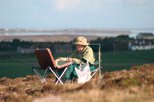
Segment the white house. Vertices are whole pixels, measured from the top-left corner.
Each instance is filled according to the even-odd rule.
[[[154,40],[154,34],[150,33],[141,33],[137,35],[136,38],[137,39],[143,39],[146,40],[144,39],[150,40]]]
[[[150,44],[152,43],[149,41],[147,42],[143,40],[142,41],[140,40],[134,40],[136,41],[131,41],[128,43],[128,47],[129,49],[134,51],[135,50],[149,50],[154,49],[154,44]]]

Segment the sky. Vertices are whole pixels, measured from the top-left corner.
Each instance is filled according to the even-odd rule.
[[[75,28],[97,28],[101,29],[124,28],[145,28],[143,29],[150,28],[154,29],[154,0],[0,0],[0,28],[27,28],[54,29]]]

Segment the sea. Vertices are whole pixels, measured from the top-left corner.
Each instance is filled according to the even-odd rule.
[[[153,33],[154,35],[154,28],[152,29],[119,29],[114,32],[115,30],[107,30],[107,32],[105,28],[104,32],[102,29],[101,32],[96,30],[96,32],[83,32],[79,30],[77,32],[76,29],[73,33],[73,30],[69,31],[71,30],[65,31],[67,30],[63,31],[65,30],[56,30],[44,31],[46,30],[40,31],[35,30],[33,31],[21,31],[21,32],[19,31],[9,32],[7,28],[7,31],[0,31],[0,35],[7,36],[17,36],[17,35],[21,36],[24,35],[22,36],[28,35],[26,36],[35,35],[59,35],[63,34],[72,35],[90,35],[110,37],[115,37],[121,35],[129,35],[131,37],[136,38],[136,36],[140,33]],[[118,34],[117,32],[118,31]]]

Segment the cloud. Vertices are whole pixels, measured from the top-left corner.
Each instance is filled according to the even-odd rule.
[[[151,4],[153,4],[154,2],[154,0],[41,0],[47,3],[49,7],[50,4],[50,6],[58,11],[62,11],[63,12],[68,11],[83,10],[81,11],[85,10],[83,11],[88,10],[103,10],[105,8],[119,8],[117,7],[121,6],[119,7],[124,6],[128,5],[126,6],[130,7],[134,6],[132,7],[145,6]]]
[[[70,11],[70,10],[78,8],[81,2],[81,0],[55,0],[55,6],[57,10],[62,11]]]
[[[105,0],[54,0],[53,4],[56,9],[60,11],[70,11],[80,9],[85,9],[94,8],[101,7],[104,1],[107,1]]]

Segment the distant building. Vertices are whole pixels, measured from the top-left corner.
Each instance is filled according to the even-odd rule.
[[[128,45],[128,47],[129,49],[134,51],[135,50],[149,50],[154,49],[154,43],[153,45],[150,41],[140,40],[133,40],[135,41],[130,41]]]
[[[141,33],[137,35],[136,38],[137,39],[145,39],[150,40],[154,39],[154,34],[150,33]]]
[[[23,54],[27,54],[34,53],[34,48],[30,47],[31,48],[26,48],[18,47],[17,49],[17,53]]]
[[[54,52],[59,54],[72,53],[72,45],[70,44],[55,44],[54,47]]]

